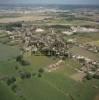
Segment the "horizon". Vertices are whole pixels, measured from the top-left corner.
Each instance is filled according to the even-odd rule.
[[[28,4],[35,5],[99,5],[99,0],[93,0],[95,1],[91,0],[35,0],[37,1],[29,0],[26,1],[22,0],[0,0],[0,5],[10,5],[8,4],[12,5],[10,4],[14,5],[18,4],[21,5],[19,4],[24,5],[30,5]]]
[[[99,4],[33,4],[27,3],[29,4],[19,3],[10,3],[12,4],[8,3],[8,4],[3,3],[1,4],[0,5],[0,6],[5,5],[10,5],[14,6],[15,4],[16,6],[20,5],[18,6],[23,5],[29,5],[33,6],[31,5],[36,6],[49,6],[47,5],[51,6],[55,6],[54,5],[56,6],[58,5],[65,6],[99,6]]]

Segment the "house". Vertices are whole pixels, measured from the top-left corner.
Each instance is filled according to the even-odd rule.
[[[38,28],[34,31],[38,33],[41,32],[39,33],[44,32],[44,30],[40,28]]]
[[[74,32],[70,31],[63,31],[62,33],[65,35],[69,36],[74,34]]]

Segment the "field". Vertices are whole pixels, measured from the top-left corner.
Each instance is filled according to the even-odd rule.
[[[99,23],[93,21],[83,20],[75,20],[73,19],[69,20],[65,18],[55,18],[57,19],[50,20],[48,21],[48,25],[58,25],[56,24],[63,25],[72,25],[70,26],[75,25],[99,25]]]
[[[14,17],[10,18],[12,17],[4,18],[0,18],[0,23],[8,23],[11,22],[9,23],[13,22],[26,21],[26,22],[29,21],[42,20],[46,18],[48,16],[44,16],[34,15],[26,15],[24,16]]]
[[[15,47],[11,47],[6,45],[0,44],[0,61],[3,60],[7,60],[13,58],[17,56],[19,52],[19,49]]]
[[[75,68],[79,68],[80,67],[79,63],[70,59],[68,59],[66,60],[64,65],[60,66],[60,69],[57,70],[53,72],[47,73],[49,72],[44,72],[42,75],[42,77],[38,77],[38,71],[40,68],[44,68],[51,64],[52,63],[54,63],[58,61],[58,59],[51,58],[49,57],[41,56],[37,56],[31,55],[33,56],[25,55],[25,59],[27,59],[30,63],[31,61],[31,65],[27,66],[23,66],[19,64],[16,60],[8,60],[4,59],[4,60],[0,62],[0,75],[1,79],[5,77],[10,77],[14,76],[16,78],[16,82],[15,83],[13,83],[17,85],[16,92],[13,92],[12,87],[14,85],[8,86],[6,83],[6,81],[1,81],[0,84],[0,96],[1,100],[11,100],[9,99],[18,100],[33,100],[33,98],[36,100],[94,100],[95,97],[97,93],[99,93],[99,81],[94,79],[89,81],[86,80],[81,82],[79,81],[77,81],[71,78],[72,75],[75,75],[76,71]],[[20,70],[21,71],[27,71],[33,74],[31,78],[27,79],[21,79],[19,75]],[[19,68],[17,69],[16,70],[16,65]],[[5,53],[6,53],[6,51],[2,51]],[[95,88],[95,86],[98,87],[98,88]],[[5,47],[6,49],[6,46],[2,46]]]
[[[5,83],[1,83],[0,81],[0,99],[3,100],[19,100],[21,99],[17,97],[9,88],[10,87],[7,87]]]
[[[78,55],[84,56],[90,59],[97,60],[99,59],[99,55],[94,53],[90,52],[89,51],[79,47],[74,46],[76,47],[74,47],[70,50],[73,54]]]

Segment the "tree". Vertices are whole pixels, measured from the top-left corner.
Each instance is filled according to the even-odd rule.
[[[16,80],[16,78],[14,77],[9,78],[7,80],[7,84],[9,85],[13,84]]]
[[[41,67],[38,71],[39,73],[43,73],[44,71],[43,67],[42,69]]]
[[[29,62],[25,60],[22,60],[20,61],[21,65],[26,66],[31,64]]]
[[[25,79],[28,78],[26,79],[31,78],[31,73],[27,72],[20,72],[20,75],[21,79]]]
[[[42,75],[40,72],[38,75],[39,78],[43,76]]]
[[[31,64],[27,61],[23,59],[23,55],[19,55],[16,59],[16,61],[20,63],[21,65],[26,66]]]
[[[14,83],[11,87],[12,91],[15,92],[16,92],[17,85],[15,84]]]
[[[23,57],[24,56],[21,55],[17,56],[16,60],[17,62],[21,62],[23,58]]]

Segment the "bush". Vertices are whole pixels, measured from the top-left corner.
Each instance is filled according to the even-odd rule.
[[[94,77],[95,79],[99,79],[99,72],[95,73]]]
[[[20,72],[20,75],[21,79],[26,79],[31,78],[31,73],[27,72]]]
[[[18,70],[18,66],[16,64],[15,69]]]
[[[12,91],[16,92],[17,85],[15,84],[11,86]]]
[[[26,74],[26,78],[31,78],[31,73],[27,72]]]
[[[14,77],[9,78],[7,80],[7,84],[9,85],[13,84],[16,80],[16,78]]]
[[[42,76],[42,74],[39,73],[38,76],[40,79]]]
[[[24,56],[21,55],[17,56],[16,60],[17,62],[21,62],[23,58],[23,57]]]
[[[27,61],[25,60],[24,60],[22,55],[19,55],[16,59],[16,61],[20,63],[21,65],[26,66],[31,64]]]
[[[41,67],[38,71],[39,73],[43,73],[44,71],[43,67],[42,69]]]
[[[29,62],[25,60],[22,60],[20,61],[21,65],[26,66],[31,64]]]

